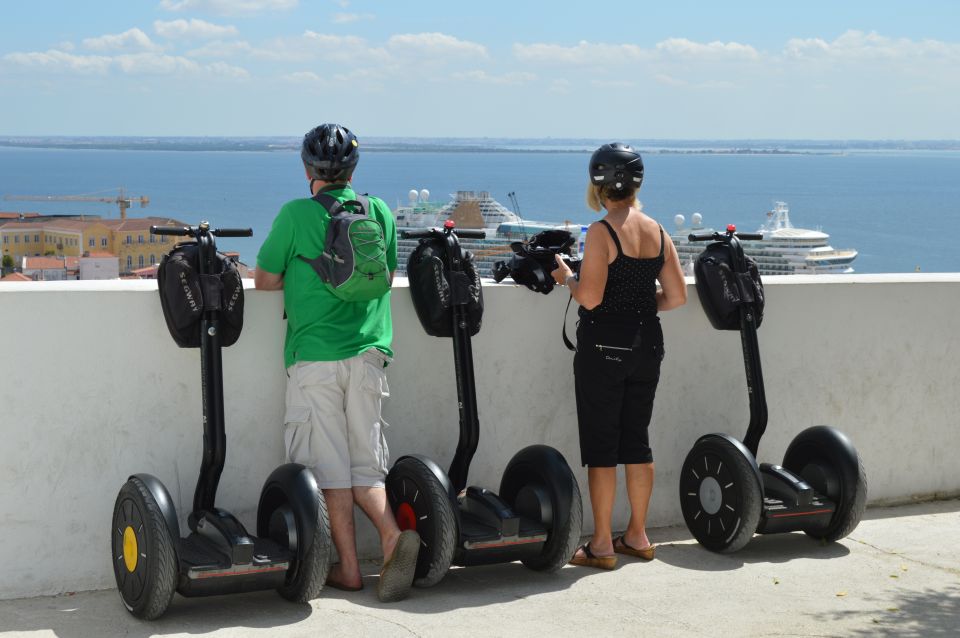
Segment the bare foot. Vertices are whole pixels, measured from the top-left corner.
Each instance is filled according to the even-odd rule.
[[[359,589],[363,583],[358,565],[354,570],[346,571],[341,563],[337,563],[331,567],[327,580],[327,583],[334,587],[341,589]]]

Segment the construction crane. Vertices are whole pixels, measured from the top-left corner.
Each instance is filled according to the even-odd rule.
[[[119,206],[121,220],[126,218],[126,211],[135,203],[139,203],[141,208],[146,207],[149,202],[149,197],[127,195],[121,186],[118,196],[110,197],[100,197],[95,196],[106,191],[84,195],[8,195],[4,197],[5,200],[24,201],[70,201],[112,203]]]

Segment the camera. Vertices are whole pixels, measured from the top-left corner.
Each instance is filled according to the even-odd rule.
[[[550,293],[555,285],[551,272],[558,267],[554,256],[561,255],[563,260],[575,273],[579,273],[581,259],[572,257],[572,247],[577,241],[570,231],[558,229],[541,231],[525,242],[511,242],[511,248],[515,254],[507,261],[499,261],[494,265],[493,274],[495,281],[499,282],[509,276],[517,283],[525,286],[529,289],[544,294]]]

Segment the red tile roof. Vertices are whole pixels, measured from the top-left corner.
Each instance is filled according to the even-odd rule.
[[[7,275],[3,277],[0,277],[0,281],[8,281],[12,282],[23,281],[33,281],[33,279],[18,272],[14,272]]]
[[[24,268],[28,270],[74,269],[78,269],[79,257],[61,257],[25,257]]]

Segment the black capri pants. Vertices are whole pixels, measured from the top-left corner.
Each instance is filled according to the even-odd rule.
[[[656,314],[627,316],[582,316],[577,329],[577,349],[574,359],[576,400],[582,465],[593,467],[614,467],[620,464],[644,464],[653,460],[648,433],[664,350],[662,329]]]

